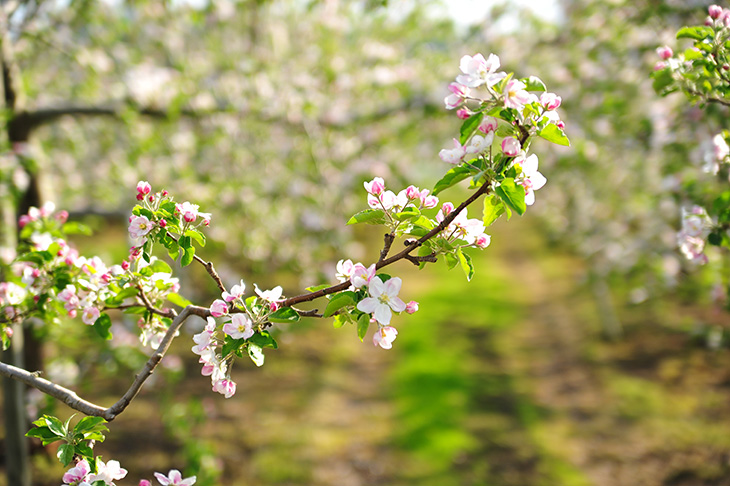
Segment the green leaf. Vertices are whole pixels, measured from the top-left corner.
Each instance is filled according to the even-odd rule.
[[[257,345],[262,348],[271,347],[269,348],[278,349],[278,344],[268,331],[262,331],[255,334],[248,339],[249,343],[253,343]]]
[[[47,426],[39,426],[29,430],[25,435],[27,437],[31,437],[38,438],[44,440],[49,440],[52,442],[57,440],[61,440],[65,437],[59,436],[48,428]]]
[[[688,38],[696,40],[702,40],[708,37],[713,36],[713,29],[709,26],[695,26],[691,27],[684,27],[680,29],[677,33],[676,38],[679,39],[684,38]]]
[[[674,79],[670,68],[666,68],[658,71],[654,71],[652,74],[653,81],[652,85],[655,92],[661,95],[665,94],[665,89],[670,86],[674,83]]]
[[[355,224],[359,223],[376,224],[381,224],[385,222],[385,212],[380,209],[368,209],[357,213],[348,220],[347,225]]]
[[[244,338],[234,339],[229,336],[226,336],[224,343],[221,350],[221,354],[223,358],[227,357],[232,353],[234,353],[240,357],[242,356],[241,347],[245,342]]]
[[[83,443],[80,443],[75,446],[76,453],[90,460],[89,463],[92,464],[93,454],[93,450],[87,444]]]
[[[516,184],[514,180],[515,179],[507,178],[502,181],[500,185],[495,188],[495,192],[502,200],[506,205],[522,216],[526,210],[525,197],[525,191],[523,187]]]
[[[539,136],[553,143],[564,146],[570,146],[570,142],[568,138],[564,133],[562,129],[555,125],[551,123],[538,132]]]
[[[187,266],[191,264],[194,258],[195,252],[195,248],[191,246],[187,248],[185,248],[184,253],[181,259],[181,264],[183,267]]]
[[[541,91],[543,92],[547,90],[545,85],[543,81],[539,78],[535,76],[531,76],[520,80],[526,85],[526,91]]]
[[[192,240],[190,236],[181,236],[178,241],[179,245],[182,249],[186,249],[192,247]]]
[[[261,347],[254,343],[248,343],[248,352],[249,356],[254,363],[259,367],[263,365],[265,358]]]
[[[457,250],[456,254],[462,269],[464,272],[468,282],[473,278],[475,272],[473,264],[471,258],[468,254],[463,253],[461,248]]]
[[[92,230],[88,226],[78,222],[67,222],[62,226],[61,231],[69,235],[74,234],[78,234],[86,236],[90,236],[92,234]]]
[[[57,457],[63,466],[66,467],[70,464],[73,459],[74,453],[74,446],[68,444],[63,444],[59,446],[57,453]]]
[[[185,236],[189,236],[190,238],[194,240],[202,247],[204,247],[206,243],[206,238],[204,234],[198,230],[196,229],[189,229],[185,232]]]
[[[483,221],[486,228],[495,222],[501,215],[505,213],[506,209],[504,204],[500,198],[492,194],[487,196],[484,200]]]
[[[109,430],[102,424],[106,424],[106,420],[101,417],[87,416],[80,420],[76,425],[73,430],[75,434],[82,434],[96,430]]]
[[[370,314],[363,314],[358,318],[357,325],[357,330],[358,336],[362,343],[363,339],[367,333],[370,322]]]
[[[46,422],[46,426],[56,435],[61,437],[65,437],[67,433],[67,428],[63,424],[58,418],[52,416],[44,415]]]
[[[181,295],[177,293],[168,293],[167,296],[167,300],[174,304],[184,308],[192,304],[193,303]]]
[[[102,313],[98,319],[94,322],[93,327],[102,338],[108,340],[112,339],[112,334],[109,330],[112,324],[110,317],[106,313]]]
[[[270,314],[268,318],[270,322],[284,323],[297,322],[300,318],[299,314],[293,309],[290,307],[283,307]]]
[[[324,313],[324,317],[329,317],[339,310],[346,306],[353,305],[357,302],[355,293],[351,291],[344,291],[340,293],[335,295],[328,303],[325,309]]]
[[[444,255],[447,265],[449,269],[453,269],[459,262],[458,258],[452,253],[445,253]]]
[[[157,259],[148,266],[146,268],[152,269],[152,273],[172,273],[171,267],[165,262],[163,260]]]
[[[339,314],[335,316],[334,315],[333,326],[336,330],[344,326],[345,323],[351,322],[350,315],[348,314]]]
[[[410,219],[418,218],[421,215],[420,210],[412,206],[404,208],[401,212],[395,214],[394,217],[399,221],[406,221]]]
[[[684,52],[684,56],[685,60],[694,60],[703,59],[704,55],[699,49],[693,48],[687,48]]]
[[[471,170],[461,165],[452,168],[435,184],[433,191],[433,196],[448,188],[467,178],[471,175]]]
[[[314,286],[307,287],[306,290],[309,292],[315,292],[319,290],[321,290],[330,286],[329,282],[324,284],[322,284]]]
[[[482,120],[483,116],[483,112],[478,112],[466,119],[462,125],[460,131],[460,142],[463,146],[471,136],[478,128]]]
[[[126,287],[122,289],[116,294],[110,297],[105,301],[106,306],[115,307],[123,303],[124,300],[130,297],[136,296],[139,292],[138,288],[134,287]]]

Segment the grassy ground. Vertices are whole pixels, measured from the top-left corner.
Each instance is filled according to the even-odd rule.
[[[394,320],[400,333],[391,352],[372,347],[369,337],[361,344],[353,328],[334,329],[322,321],[300,324],[279,335],[280,350],[267,351],[267,363],[261,370],[247,364],[234,370],[239,393],[229,401],[209,391],[210,385],[189,355],[190,339],[182,336],[176,350],[184,356],[185,379],[168,392],[161,381],[146,388],[135,404],[111,425],[110,440],[96,448],[106,457],[118,458],[130,471],[129,485],[158,471],[195,463],[201,468],[200,483],[260,486],[278,485],[505,486],[730,485],[730,358],[724,350],[713,352],[693,345],[687,334],[674,330],[671,319],[660,321],[638,308],[622,315],[628,333],[615,344],[601,340],[595,304],[581,284],[584,272],[579,261],[556,250],[548,250],[527,219],[495,229],[492,247],[475,258],[477,277],[468,284],[460,270],[437,266],[421,271],[405,266],[393,271],[404,278],[402,297],[421,301],[420,312]],[[57,485],[63,472],[46,457],[36,456],[37,484]],[[113,386],[102,383],[90,393],[103,403],[113,402]],[[173,425],[184,433],[169,433]]]

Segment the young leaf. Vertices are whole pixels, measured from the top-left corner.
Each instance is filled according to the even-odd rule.
[[[367,333],[370,322],[370,314],[363,314],[358,318],[357,325],[357,330],[358,336],[362,343],[363,339]]]
[[[262,348],[262,349],[268,347],[275,349],[278,349],[278,344],[268,331],[262,331],[255,334],[249,338],[249,343],[252,343]]]
[[[75,434],[82,434],[96,430],[102,431],[103,430],[109,430],[103,425],[107,421],[101,417],[87,416],[80,420],[76,425],[73,430]]]
[[[52,432],[61,437],[65,437],[67,433],[67,428],[63,424],[58,418],[52,416],[44,415],[46,421],[46,425]]]
[[[314,286],[307,287],[306,290],[309,292],[315,292],[322,289],[329,287],[331,285],[328,283],[324,283],[326,284],[322,284]]]
[[[456,166],[449,170],[435,185],[433,191],[433,195],[436,195],[442,191],[450,187],[467,178],[471,175],[471,170],[463,166]]]
[[[570,142],[568,138],[564,133],[562,129],[555,125],[551,123],[538,132],[539,136],[553,143],[564,146],[570,146]]]
[[[546,91],[546,87],[543,81],[539,78],[535,76],[531,76],[520,80],[526,85],[526,91],[539,91],[543,92]]]
[[[343,314],[339,314],[334,317],[333,323],[333,327],[336,329],[343,327],[346,323],[351,321],[350,316],[350,315],[345,313]]]
[[[379,209],[368,209],[357,213],[348,220],[347,225],[355,224],[360,223],[377,224],[381,224],[385,222],[384,216],[385,214],[383,210]]]
[[[484,201],[483,220],[485,227],[489,226],[503,214],[505,213],[505,208],[504,204],[500,198],[494,195],[488,195]]]
[[[401,212],[394,214],[395,218],[399,221],[407,221],[407,220],[419,217],[421,214],[419,210],[412,206],[404,208]]]
[[[473,264],[471,258],[468,254],[463,253],[461,248],[456,252],[462,269],[466,275],[467,281],[471,281],[473,277],[475,272]]]
[[[713,29],[708,26],[695,26],[691,27],[684,27],[680,29],[677,33],[676,38],[679,39],[684,38],[688,38],[696,40],[702,40],[708,37],[713,35]]]
[[[187,266],[191,264],[194,258],[195,253],[195,249],[193,246],[189,246],[191,247],[185,248],[184,253],[181,259],[181,264],[183,267]]]
[[[57,453],[57,457],[63,466],[66,467],[70,464],[73,459],[74,453],[74,446],[68,444],[63,444],[59,446]]]
[[[193,304],[189,300],[177,293],[168,293],[167,296],[167,300],[174,304],[184,308]]]
[[[59,436],[52,431],[46,426],[41,426],[30,429],[25,435],[27,437],[33,437],[38,438],[44,441],[49,441],[49,443],[58,440],[62,440],[64,436]]]
[[[483,116],[483,112],[478,112],[466,119],[462,125],[460,131],[460,142],[463,146],[471,136],[478,128],[482,120]]]
[[[299,314],[295,310],[290,307],[283,307],[269,315],[268,319],[272,322],[283,323],[297,322],[300,318]]]
[[[523,187],[516,184],[514,179],[508,178],[502,181],[500,185],[495,188],[495,192],[502,200],[506,205],[522,216],[526,210],[525,197],[525,191]]]
[[[355,293],[351,291],[344,291],[334,296],[328,303],[325,309],[324,313],[324,317],[330,317],[339,310],[346,306],[353,305],[356,303]]]
[[[187,236],[194,240],[202,247],[204,247],[206,243],[206,238],[204,234],[198,230],[196,229],[189,229],[185,232],[185,236]]]
[[[106,313],[102,313],[98,319],[94,322],[93,327],[102,338],[108,340],[112,339],[112,334],[109,330],[112,324],[110,317]]]
[[[249,356],[254,363],[259,367],[263,365],[265,358],[261,347],[254,343],[248,343],[248,352]]]

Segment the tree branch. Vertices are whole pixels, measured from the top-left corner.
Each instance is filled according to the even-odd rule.
[[[135,375],[135,379],[125,394],[114,404],[107,409],[81,398],[73,391],[53,383],[26,370],[0,362],[0,374],[19,381],[61,401],[70,407],[86,415],[102,417],[108,421],[112,421],[115,417],[122,413],[137,395],[144,383],[152,374],[168,350],[171,343],[181,326],[189,316],[194,315],[204,318],[210,315],[209,309],[196,306],[187,306],[173,321],[158,347],[139,372]]]

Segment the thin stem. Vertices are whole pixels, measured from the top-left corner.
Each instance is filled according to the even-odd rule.
[[[227,290],[219,276],[215,270],[212,262],[207,262],[195,254],[192,258],[203,266],[211,277],[215,282],[221,292],[227,292]],[[168,231],[166,231],[166,235],[178,243],[178,239]]]

